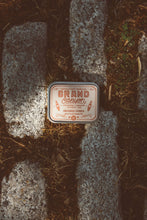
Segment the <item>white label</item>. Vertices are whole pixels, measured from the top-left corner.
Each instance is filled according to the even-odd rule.
[[[62,121],[68,122],[66,121],[72,122],[77,121],[75,122],[89,121],[93,121],[97,118],[98,106],[98,90],[97,86],[93,85],[87,85],[89,84],[83,85],[69,84],[63,85],[59,84],[55,85],[55,83],[50,89],[50,119],[54,121],[59,121],[64,122]]]

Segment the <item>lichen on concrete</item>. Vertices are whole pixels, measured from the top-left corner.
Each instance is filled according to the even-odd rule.
[[[6,34],[4,38],[2,60],[2,72],[3,94],[3,101],[4,113],[5,119],[8,124],[9,128],[8,127],[9,133],[15,137],[24,137],[25,135],[32,136],[36,138],[40,136],[43,133],[41,129],[44,127],[45,116],[46,92],[44,87],[45,85],[45,76],[47,68],[46,61],[45,56],[46,58],[47,31],[47,27],[46,23],[40,22],[29,22],[22,25],[12,27]]]
[[[1,204],[0,211],[0,220],[45,220],[47,217],[47,209],[46,198],[45,187],[46,189],[45,179],[41,173],[41,172],[38,165],[29,163],[29,161],[24,161],[16,164],[16,165],[12,170],[8,178],[4,177],[1,184],[1,197],[0,206]]]
[[[70,8],[70,43],[72,52],[73,66],[75,72],[79,72],[81,77],[84,81],[91,81],[99,83],[97,84],[102,84],[106,82],[106,71],[107,63],[104,52],[104,41],[103,37],[104,29],[107,18],[107,13],[105,13],[106,9],[106,0],[101,1],[101,0],[95,1],[97,0],[72,0]]]
[[[140,55],[141,65],[141,74],[139,83],[138,92],[139,93],[138,96],[138,107],[143,110],[147,110],[147,38],[145,34],[143,34],[139,42],[138,50]]]
[[[117,131],[116,133],[117,125],[117,120],[113,113],[104,111],[100,115],[99,120],[90,125],[87,129],[87,133],[83,139],[81,145],[82,154],[79,162],[77,171],[78,187],[78,200],[80,212],[80,219],[83,220],[90,219],[88,220],[97,219],[109,219],[120,220],[121,218],[119,212],[120,211],[119,204],[119,193],[117,180],[118,178],[118,169],[117,165],[118,160],[117,155],[117,146],[116,139]]]

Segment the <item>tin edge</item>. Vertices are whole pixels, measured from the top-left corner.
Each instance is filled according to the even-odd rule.
[[[47,116],[49,120],[53,123],[72,124],[70,123],[75,124],[73,123],[78,124],[87,124],[95,122],[98,118],[99,114],[99,104],[100,90],[99,85],[93,82],[71,82],[65,81],[67,82],[61,81],[56,81],[54,82],[50,84],[49,84],[48,88],[47,92],[48,90],[48,99],[47,112]],[[67,121],[57,121],[53,120],[50,116],[50,93],[52,86],[59,84],[57,85],[68,84],[66,85],[70,84],[72,85],[75,84],[81,85],[79,84],[86,85],[84,84],[89,85],[93,85],[97,87],[97,112],[96,119],[92,121],[69,121],[71,122]]]

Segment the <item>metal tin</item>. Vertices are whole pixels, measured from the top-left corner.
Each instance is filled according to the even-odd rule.
[[[87,123],[92,122],[96,120],[98,116],[99,98],[99,88],[97,84],[89,82],[53,82],[48,88],[48,117],[51,122],[58,123]]]

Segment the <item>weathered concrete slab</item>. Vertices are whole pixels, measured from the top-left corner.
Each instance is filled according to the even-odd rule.
[[[13,220],[11,219],[20,220],[45,220],[47,217],[46,192],[45,194],[45,180],[38,167],[37,164],[31,164],[27,161],[26,161],[18,163],[18,164],[14,167],[9,176],[8,179],[5,177],[2,182],[1,189],[1,197],[0,220]]]
[[[87,133],[81,143],[82,154],[77,168],[78,190],[78,201],[80,212],[80,220],[107,219],[121,220],[120,212],[119,203],[119,191],[117,183],[118,175],[118,171],[117,162],[118,162],[116,138],[117,132],[117,120],[113,113],[102,111],[97,122],[92,124],[86,125]],[[70,13],[70,41],[72,52],[73,65],[75,72],[79,72],[84,81],[93,81],[102,86],[106,82],[106,73],[107,63],[104,52],[104,42],[103,35],[107,17],[106,6],[106,1],[84,0],[74,0],[71,2]]]
[[[118,174],[117,161],[118,163],[117,154],[117,148],[116,139],[117,131],[116,133],[117,125],[117,120],[115,116],[110,112],[102,111],[98,121],[94,123],[88,127],[86,136],[83,139],[81,145],[82,153],[78,167],[77,173],[78,183],[78,199],[80,211],[80,219],[84,220],[87,219],[93,220],[91,219],[121,219],[119,212],[119,207],[118,202],[119,198],[118,191],[118,186],[117,182]]]
[[[88,0],[74,0],[71,2],[70,13],[70,42],[72,51],[73,65],[75,71],[80,73],[81,76],[84,81],[93,81],[99,84],[103,84],[106,80],[106,72],[107,62],[104,53],[104,43],[103,34],[107,16],[106,9],[106,0],[102,1]]]
[[[139,108],[143,110],[147,110],[147,37],[143,34],[139,42],[138,50],[140,54],[141,66],[141,72],[139,86],[138,90],[139,94],[138,97],[139,95],[138,104]]]
[[[26,135],[35,137],[35,138],[39,137],[42,133],[41,127],[42,129],[44,127],[46,94],[44,86],[45,84],[45,74],[47,69],[45,55],[46,55],[47,33],[47,25],[41,22],[37,22],[31,23],[29,22],[22,25],[13,27],[7,32],[5,36],[3,45],[2,66],[3,97],[4,115],[5,119],[9,126],[9,133],[15,137],[17,136],[22,138]]]

